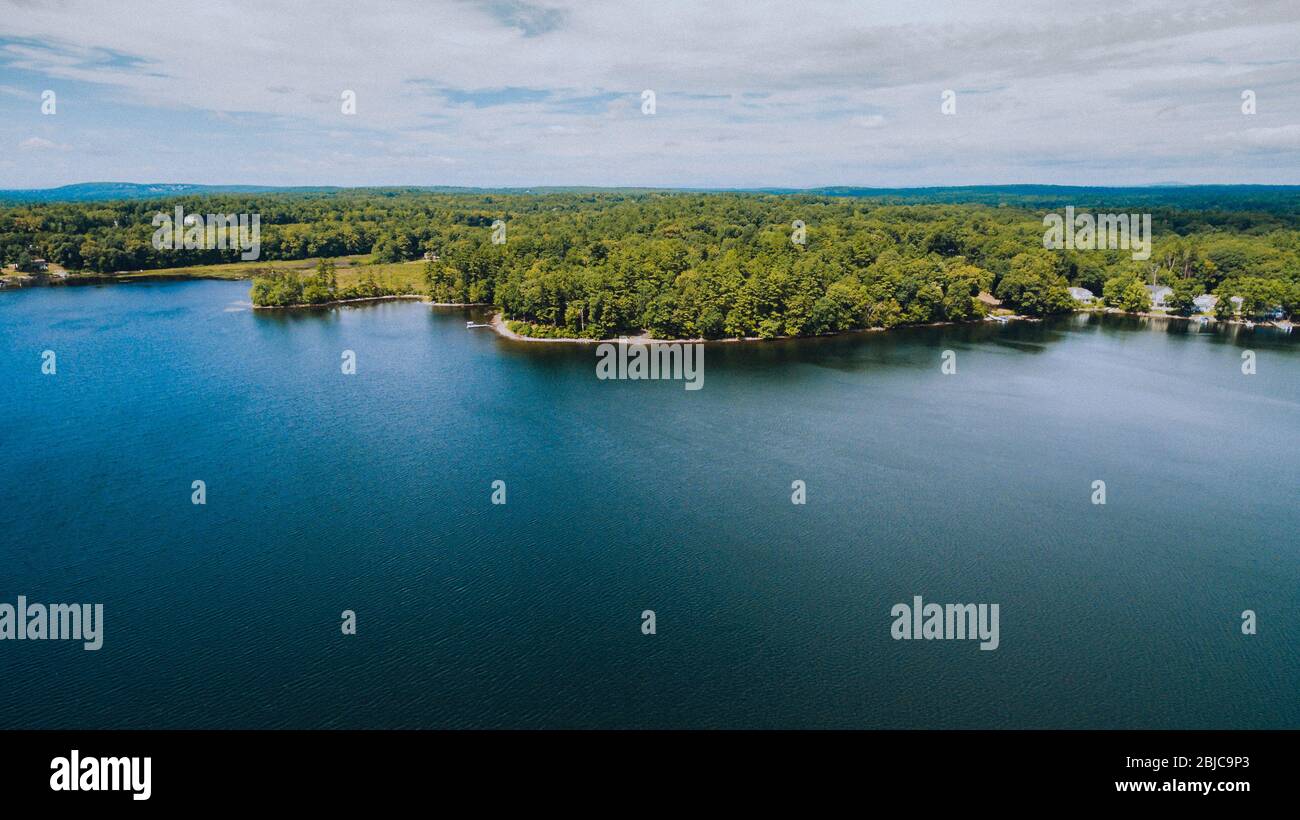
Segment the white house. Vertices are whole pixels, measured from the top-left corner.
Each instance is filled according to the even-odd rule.
[[[1086,304],[1091,304],[1095,299],[1094,294],[1089,289],[1078,287],[1068,287],[1069,294],[1075,301]]]
[[[1218,301],[1218,297],[1210,294],[1203,294],[1196,297],[1193,302],[1198,312],[1205,313],[1212,313]]]
[[[1152,306],[1157,308],[1164,307],[1165,299],[1173,293],[1171,287],[1160,285],[1146,285],[1145,287],[1151,299]]]

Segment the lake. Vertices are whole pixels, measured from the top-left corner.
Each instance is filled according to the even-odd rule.
[[[405,727],[1300,728],[1300,458],[1300,334],[1080,314],[1045,322],[918,328],[817,339],[707,345],[702,390],[685,390],[681,381],[597,380],[593,346],[519,343],[465,325],[483,312],[393,301],[311,312],[269,314],[248,309],[248,283],[207,281],[29,289],[0,295],[0,602],[103,603],[103,648],[90,652],[74,641],[0,641],[0,727]],[[992,652],[971,640],[893,640],[891,608],[920,596],[927,602],[999,604],[1000,642]],[[1258,634],[1242,635],[1243,610],[1256,612]],[[355,351],[356,375],[341,373],[342,351]],[[42,351],[55,351],[58,372],[42,374]],[[206,482],[206,504],[190,503],[195,479]],[[356,613],[356,635],[342,634],[342,611]],[[806,482],[806,504],[791,503],[793,481]],[[642,611],[655,611],[655,635],[642,634]],[[493,481],[506,482],[506,504],[492,504]],[[943,351],[955,352],[956,373],[941,373]],[[1254,351],[1257,373],[1242,374],[1243,352]],[[1096,480],[1105,481],[1106,504],[1093,504]]]

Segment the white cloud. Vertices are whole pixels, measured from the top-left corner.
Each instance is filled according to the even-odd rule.
[[[862,115],[853,117],[851,121],[854,125],[864,128],[878,128],[883,126],[886,122],[885,116],[878,115]]]
[[[1284,113],[1300,95],[1300,12],[1291,0],[1262,0],[1247,7],[1206,0],[1097,0],[1067,15],[1056,0],[970,0],[962,3],[733,1],[579,2],[356,2],[327,0],[293,8],[258,2],[178,0],[163,14],[123,16],[109,4],[72,0],[56,5],[20,4],[1,9],[0,64],[56,82],[90,84],[96,102],[123,107],[114,125],[128,136],[105,155],[98,131],[77,135],[83,178],[130,178],[167,165],[135,147],[161,143],[194,159],[190,180],[297,183],[598,184],[685,185],[953,184],[1018,181],[1123,184],[1174,178],[1186,181],[1300,182],[1300,161],[1259,168],[1242,155],[1240,144],[1296,152]],[[182,134],[151,134],[125,107],[202,112],[224,132],[248,134],[243,158],[202,128]],[[1257,120],[1244,130],[1238,100],[1245,87],[1261,95]],[[940,93],[957,90],[957,116],[940,115]],[[357,91],[357,115],[340,114],[341,90]],[[640,114],[640,91],[656,90],[657,114]]]
[[[1251,148],[1282,149],[1300,149],[1300,123],[1275,127],[1251,128],[1216,136],[1214,142]]]
[[[68,146],[59,144],[44,138],[34,136],[20,142],[18,146],[20,150],[29,151],[44,151],[67,150]]]

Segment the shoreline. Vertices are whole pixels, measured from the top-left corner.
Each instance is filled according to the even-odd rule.
[[[422,294],[393,294],[384,296],[364,297],[317,303],[304,303],[288,305],[253,305],[253,310],[295,310],[334,307],[342,305],[390,300],[412,300],[419,301],[432,307],[460,308],[471,307],[490,307],[492,303],[481,303],[431,302],[428,297]]]
[[[309,303],[286,305],[253,305],[252,310],[290,310],[332,307],[349,304],[390,300],[413,300],[426,301],[426,297],[422,295],[408,294],[402,294],[348,299],[317,303]]]
[[[885,332],[897,329],[981,324],[989,322],[1007,323],[1012,321],[1041,322],[1047,317],[1016,315],[995,318],[990,316],[978,320],[963,322],[944,321],[920,324],[900,325],[893,328],[875,327],[838,331],[834,333],[804,336],[749,337],[712,339],[697,338],[655,339],[644,332],[638,335],[600,339],[565,337],[552,338],[524,336],[508,328],[500,310],[493,312],[490,325],[498,335],[511,341],[531,343],[593,344],[608,343],[647,344],[706,344],[773,341],[824,338],[851,334]],[[1128,312],[1116,310],[1075,309],[1069,315],[1091,314],[1125,316],[1197,322],[1202,316],[1182,316],[1144,312]],[[1246,327],[1247,321],[1238,319],[1226,320],[1208,316],[1209,322]],[[1275,321],[1253,323],[1252,327],[1269,327],[1284,331]]]
[[[1140,311],[1132,312],[1115,309],[1084,309],[1074,310],[1073,313],[1079,313],[1136,317],[1141,318],[1161,319],[1192,322],[1199,322],[1204,319],[1211,324],[1238,325],[1249,328],[1260,327],[1270,327],[1280,330],[1286,330],[1279,325],[1279,320],[1267,320],[1255,321],[1238,318],[1228,319],[1221,319],[1209,314],[1196,314],[1189,316],[1182,316],[1174,314]]]
[[[963,322],[944,321],[912,325],[900,325],[895,328],[873,327],[847,330],[810,336],[734,337],[715,339],[693,338],[657,339],[644,332],[636,335],[599,339],[572,337],[531,337],[514,332],[508,327],[501,311],[495,310],[489,323],[495,333],[510,341],[536,343],[587,344],[612,343],[647,344],[657,343],[703,344],[774,341],[830,337],[849,334],[883,332],[904,327],[932,327],[962,324],[977,324],[992,321],[1042,321],[1043,317],[1012,315],[1001,317],[987,316],[978,320]],[[12,277],[3,277],[5,289],[19,290],[34,287],[50,287],[100,284],[123,284],[135,281],[185,280],[232,281],[252,281],[248,278],[213,275],[193,276],[140,272],[121,274],[77,275],[65,278],[38,276],[25,282],[12,281]],[[252,305],[253,311],[299,310],[394,300],[420,301],[432,307],[458,308],[475,307],[493,307],[492,303],[431,302],[425,294],[396,294],[390,295],[287,305]],[[1239,318],[1221,319],[1209,314],[1187,316],[1145,311],[1133,312],[1101,307],[1078,307],[1071,314],[1097,314],[1196,322],[1206,318],[1209,323],[1248,326],[1248,321]],[[1249,322],[1249,328],[1266,327],[1287,331],[1276,321]]]
[[[899,325],[894,328],[874,327],[846,330],[833,333],[803,336],[747,337],[734,337],[714,339],[693,338],[660,339],[651,337],[644,332],[638,335],[598,339],[567,337],[550,338],[525,336],[515,332],[508,327],[501,311],[495,311],[489,324],[498,335],[508,340],[531,343],[597,344],[606,343],[648,344],[709,344],[784,341],[804,339],[827,338],[849,334],[885,332],[903,328],[936,327],[963,324],[981,324],[993,320],[986,318],[969,322],[955,322],[947,321],[908,325]],[[1006,321],[1041,321],[1040,317],[1020,316],[1007,316]]]
[[[50,287],[70,287],[157,281],[239,281],[252,282],[251,278],[242,276],[224,276],[216,273],[196,274],[162,273],[153,273],[145,271],[96,274],[73,274],[65,277],[51,276],[46,274],[34,275],[29,274],[25,280],[17,275],[0,276],[0,280],[5,280],[8,288],[15,289]]]

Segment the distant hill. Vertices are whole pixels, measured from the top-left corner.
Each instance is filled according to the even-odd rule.
[[[850,197],[899,204],[980,204],[1052,211],[1070,205],[1104,211],[1167,207],[1188,210],[1265,212],[1300,217],[1300,185],[1192,185],[1177,183],[1146,186],[1102,187],[1025,184],[900,188],[833,186],[803,189],[774,187],[743,189],[711,188],[657,188],[569,186],[522,186],[503,188],[436,186],[379,186],[367,187],[307,186],[201,185],[174,183],[89,182],[46,189],[0,190],[0,204],[19,204],[154,199],[217,194],[304,193],[376,193],[395,196],[407,192],[455,193],[480,195],[547,194],[749,193],[787,196]]]
[[[867,198],[903,204],[934,203],[950,204],[969,203],[1037,209],[1058,209],[1070,205],[1101,210],[1128,209],[1163,206],[1191,210],[1254,211],[1300,214],[1300,185],[1192,185],[1178,184],[1143,186],[1105,187],[1019,184],[1004,185],[904,188],[869,188],[836,186],[794,191],[787,189],[767,189],[773,193],[798,193],[806,195]]]
[[[271,186],[233,185],[199,185],[179,183],[151,183],[145,184],[118,182],[87,182],[46,189],[26,189],[0,190],[0,202],[66,202],[139,199],[224,193],[259,193],[277,191],[313,191],[331,190],[325,187],[309,188],[282,188]]]
[[[358,187],[316,186],[203,185],[180,183],[87,182],[45,189],[0,189],[0,203],[19,204],[26,203],[59,202],[114,201],[225,194],[358,192],[398,194],[408,191],[490,195],[494,194],[605,193],[617,192],[636,193],[683,191],[687,189],[574,186],[525,186],[492,188],[449,186],[362,186]],[[695,192],[730,190],[726,189],[689,189]]]

